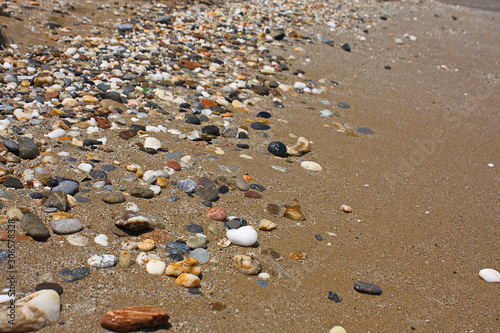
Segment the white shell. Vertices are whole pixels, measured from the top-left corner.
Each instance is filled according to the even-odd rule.
[[[82,247],[87,245],[88,244],[88,240],[86,237],[79,235],[69,235],[66,239],[71,245],[78,246]]]
[[[318,163],[310,161],[305,161],[301,163],[301,167],[307,170],[312,171],[322,171],[322,168]]]
[[[235,245],[248,246],[254,245],[258,238],[258,234],[254,228],[250,226],[244,226],[237,229],[232,229],[228,230],[226,235],[229,240]]]
[[[500,282],[500,272],[497,271],[493,269],[482,269],[481,271],[480,269],[479,275],[481,278],[487,282]]]
[[[166,267],[166,265],[164,261],[158,260],[153,259],[149,261],[146,266],[146,269],[149,274],[156,275],[161,275],[164,271]]]
[[[56,139],[65,135],[66,133],[64,129],[58,128],[47,134],[46,136],[52,139]]]
[[[104,234],[100,234],[94,238],[94,242],[103,246],[108,246],[108,236]]]

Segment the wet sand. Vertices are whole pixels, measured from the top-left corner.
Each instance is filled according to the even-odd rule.
[[[171,327],[157,332],[325,332],[338,324],[350,332],[497,332],[500,328],[500,285],[481,280],[477,275],[481,268],[500,269],[498,220],[500,212],[498,200],[500,156],[499,139],[499,13],[437,3],[368,2],[388,21],[375,21],[368,35],[353,30],[358,23],[352,22],[352,30],[332,32],[324,26],[307,26],[302,33],[320,33],[336,41],[335,48],[321,43],[299,45],[307,51],[299,55],[292,50],[298,44],[292,39],[283,49],[272,48],[273,54],[298,57],[292,67],[303,69],[308,79],[338,81],[338,86],[327,84],[327,92],[319,96],[290,94],[282,110],[269,105],[259,106],[273,112],[273,126],[266,139],[256,137],[252,143],[256,147],[265,148],[265,143],[276,140],[289,144],[295,141],[288,134],[306,137],[313,142],[312,150],[303,158],[320,163],[324,171],[309,174],[296,163],[250,151],[253,160],[242,160],[237,152],[229,151],[216,162],[199,157],[198,163],[204,167],[193,174],[216,176],[221,173],[217,166],[223,163],[239,175],[247,173],[267,188],[260,200],[249,200],[236,191],[222,197],[217,205],[252,222],[268,217],[278,224],[277,230],[259,235],[260,247],[255,249],[230,248],[220,249],[215,245],[217,238],[211,235],[209,248],[215,261],[204,265],[201,291],[205,296],[191,295],[167,277],[150,277],[143,268],[93,270],[87,278],[70,284],[59,281],[63,286],[61,322],[40,332],[103,332],[98,319],[109,310],[134,305],[160,306],[171,314]],[[40,274],[81,265],[93,254],[104,251],[94,243],[78,251],[56,234],[48,243],[27,242],[19,245],[19,290],[31,292]],[[266,248],[273,248],[284,257],[280,263],[292,279],[270,278],[268,287],[258,288],[254,278],[237,273],[230,265],[234,254],[257,253]],[[163,196],[139,204],[142,211],[160,213],[167,223],[167,230],[178,237],[187,235],[184,226],[193,221],[207,227],[209,222],[203,219],[204,209],[185,198],[166,209]],[[75,209],[75,215],[87,220],[84,234],[90,236],[107,232],[105,225],[119,209],[95,198],[89,205]],[[307,219],[300,223],[268,215],[263,208],[269,203],[299,204]],[[379,296],[359,294],[353,288],[353,282],[362,280],[382,286],[383,294]],[[186,154],[205,151],[187,142],[178,143],[165,136],[165,142]],[[372,129],[374,134],[369,135],[338,131],[333,122]],[[147,160],[145,153],[126,156],[127,162],[143,162],[151,168],[162,166],[163,160]],[[118,148],[114,153],[95,152],[103,160],[125,159]],[[342,113],[340,117],[326,118],[317,115],[323,108]],[[287,258],[294,251],[307,252],[307,259],[300,261]],[[119,240],[113,239],[106,253],[119,253]],[[328,300],[328,291],[335,291],[341,299],[340,304]],[[214,311],[208,307],[213,301],[225,304],[224,310]],[[353,208],[353,214],[345,214],[338,209],[343,202]],[[284,173],[271,169],[270,165],[286,166],[291,172]],[[353,52],[345,52],[338,46],[348,42]],[[339,109],[337,102],[349,103],[351,109]],[[402,37],[406,33],[416,36],[415,42]],[[124,144],[115,137],[109,146]],[[356,40],[357,35],[365,35],[367,42]],[[333,106],[322,105],[319,100],[329,100]],[[5,207],[29,205],[22,201]],[[403,45],[396,44],[394,38],[403,38]],[[316,240],[314,234],[322,235],[323,241]]]

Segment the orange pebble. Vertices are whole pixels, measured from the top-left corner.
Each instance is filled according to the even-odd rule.
[[[246,174],[242,177],[247,181],[252,181],[253,179],[254,178],[249,175]]]

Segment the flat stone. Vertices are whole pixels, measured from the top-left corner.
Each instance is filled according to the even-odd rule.
[[[186,246],[187,245],[192,249],[202,248],[206,248],[207,244],[207,239],[206,237],[190,236],[186,242]]]
[[[126,200],[125,196],[120,192],[110,192],[103,194],[102,199],[105,203],[110,204],[116,204],[125,202]]]
[[[203,177],[198,180],[198,183],[197,188],[195,194],[199,196],[204,200],[211,201],[211,202],[216,201],[219,199],[217,186],[216,185],[213,181],[206,177]]]
[[[176,171],[180,171],[181,169],[181,167],[179,163],[175,161],[169,161],[168,163],[167,161],[167,166],[168,166]]]
[[[101,170],[92,170],[89,172],[89,176],[94,179],[107,179],[108,177],[106,172]]]
[[[127,211],[123,213],[115,219],[114,224],[116,225],[132,231],[139,231],[147,229],[152,227],[152,222],[150,218],[144,215],[139,214]]]
[[[256,190],[260,192],[262,192],[266,189],[265,186],[258,184],[250,184],[249,188],[252,189]]]
[[[52,188],[52,191],[56,192],[59,191],[65,192],[65,193],[73,196],[74,195],[78,192],[79,188],[79,183],[76,181],[66,180],[62,180],[64,181],[60,181],[58,185]]]
[[[19,137],[18,140],[18,153],[20,158],[22,159],[26,159],[30,160],[34,159],[40,155],[40,151],[39,151],[38,147],[31,138],[25,137]]]
[[[360,281],[358,281],[354,283],[354,289],[359,292],[362,293],[374,295],[379,295],[383,293],[382,288],[374,284],[373,284],[366,282]]]
[[[75,219],[61,219],[59,220],[53,220],[51,223],[51,227],[55,234],[70,234],[75,233],[83,229],[83,225],[79,220]]]
[[[22,216],[21,222],[21,228],[30,236],[35,239],[47,239],[50,235],[48,228],[44,224],[42,220],[36,215],[32,213],[27,213]]]
[[[8,256],[9,254],[8,250],[6,250],[0,249],[0,262],[6,262],[8,260]]]
[[[166,249],[167,253],[171,253],[176,252],[182,255],[190,252],[192,250],[191,249],[187,244],[175,242],[168,242],[166,245]]]
[[[249,191],[245,192],[245,197],[251,198],[255,198],[257,199],[262,197],[261,194],[258,193],[254,191]]]
[[[73,282],[82,279],[87,276],[90,272],[90,270],[87,266],[71,269],[65,268],[59,271],[59,273],[62,277],[65,282]]]
[[[201,248],[197,248],[190,252],[189,257],[194,258],[198,261],[199,264],[203,264],[207,263],[210,259],[210,253],[205,249]]]
[[[269,130],[271,127],[269,125],[259,122],[255,122],[250,125],[250,126],[252,129],[259,130]]]
[[[8,188],[20,189],[24,187],[24,186],[21,180],[17,178],[9,176],[3,180],[2,185]]]
[[[229,229],[237,229],[243,226],[245,226],[247,225],[247,221],[241,218],[234,218],[224,223],[225,227]]]
[[[350,108],[350,104],[349,106],[348,104],[343,102],[339,102],[337,105],[341,108],[345,108],[348,109]]]
[[[153,198],[155,195],[154,191],[150,189],[141,188],[137,188],[137,187],[130,190],[130,195],[134,197],[141,198],[150,199],[148,198]]]
[[[203,227],[197,224],[189,224],[186,228],[187,231],[193,233],[203,233],[204,230]]]
[[[332,291],[328,291],[328,296],[327,296],[330,301],[334,301],[336,303],[340,303],[341,301],[341,300],[337,294],[338,293],[336,293]]]
[[[220,132],[219,127],[218,127],[214,125],[208,125],[203,127],[202,127],[201,131],[202,133],[215,136],[219,136],[220,134]]]
[[[273,141],[275,142],[271,142],[268,146],[268,151],[274,155],[280,157],[286,157],[287,155],[287,150],[286,145],[281,142],[277,141]]]
[[[169,317],[168,313],[162,309],[150,306],[135,306],[133,307],[127,307],[122,309],[110,311],[103,316],[100,321],[101,326],[112,331],[130,331],[141,330],[145,328],[152,328],[168,323]]]
[[[365,134],[369,135],[374,133],[374,131],[367,127],[360,127],[356,129],[356,132],[361,134]]]

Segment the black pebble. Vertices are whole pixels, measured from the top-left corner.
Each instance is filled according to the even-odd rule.
[[[185,120],[185,122],[190,124],[199,125],[201,124],[201,120],[198,117],[194,116],[192,117],[191,117]]]
[[[382,288],[376,285],[367,282],[359,281],[354,283],[354,289],[359,292],[362,293],[374,295],[379,295],[383,293]]]
[[[346,43],[342,45],[341,48],[346,51],[349,52],[351,52],[351,48],[350,48],[349,44]]]
[[[250,184],[249,188],[256,190],[260,192],[262,192],[266,189],[263,185],[257,184]]]
[[[63,276],[63,280],[66,282],[73,282],[81,279],[87,276],[90,272],[90,271],[89,267],[83,266],[83,267],[72,269],[65,268],[59,271],[59,274]]]
[[[256,130],[267,130],[271,128],[269,125],[259,122],[255,122],[251,124],[250,127]]]
[[[220,135],[220,131],[218,127],[214,125],[206,125],[208,126],[204,126],[201,130],[202,133],[211,135],[218,136]]]
[[[277,141],[272,141],[268,146],[268,151],[272,153],[274,155],[280,157],[286,157],[287,155],[287,150],[286,145],[281,142]]]
[[[285,35],[285,33],[281,33],[279,34],[274,36],[273,38],[278,41],[280,41],[284,39]]]
[[[275,101],[272,103],[276,106],[274,107],[283,108],[284,108],[284,106],[281,102],[277,101]]]
[[[314,235],[314,236],[318,241],[322,241],[323,239],[323,237],[321,235],[317,234]]]
[[[240,139],[249,139],[249,136],[244,132],[239,132],[237,136]]]
[[[332,291],[328,291],[328,299],[335,302],[336,303],[340,303],[341,301],[341,300],[337,294],[338,293],[336,293]]]
[[[237,147],[243,149],[249,149],[249,145],[245,144],[237,144]]]
[[[48,289],[56,291],[60,296],[63,292],[63,287],[60,285],[56,283],[46,282],[42,283],[41,283],[35,286],[35,291],[38,291]]]
[[[99,170],[91,170],[89,173],[90,176],[94,179],[107,179],[107,176],[106,172]]]
[[[42,193],[36,192],[31,193],[29,194],[30,198],[35,199],[39,199],[43,198],[43,197]]]
[[[218,188],[218,193],[223,194],[228,193],[229,191],[229,189],[227,185],[223,185]]]
[[[384,68],[388,70],[391,70],[391,66],[389,65],[385,65]]]
[[[243,226],[245,226],[247,225],[247,221],[241,218],[235,218],[224,223],[225,227],[229,229],[237,229]]]
[[[264,111],[260,111],[256,116],[260,118],[271,118],[272,115],[268,112]]]
[[[203,227],[197,224],[191,224],[185,227],[188,232],[195,233],[202,233],[204,231]]]

